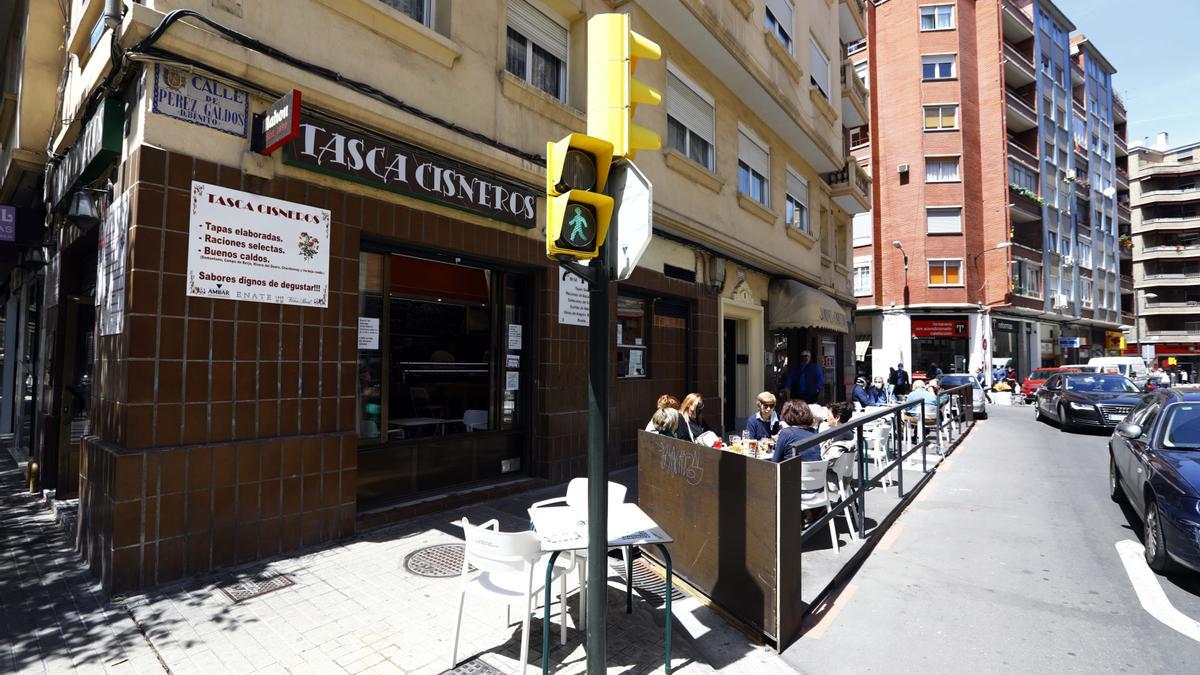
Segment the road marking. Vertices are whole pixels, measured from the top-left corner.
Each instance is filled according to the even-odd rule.
[[[1170,628],[1200,643],[1200,622],[1190,618],[1174,607],[1163,590],[1157,576],[1146,564],[1143,553],[1143,547],[1140,543],[1130,540],[1121,540],[1115,545],[1132,585],[1144,609],[1153,617]]]
[[[815,626],[806,633],[804,637],[819,640],[833,622],[836,617],[846,605],[857,591],[857,585],[849,584],[841,594],[834,600],[833,604]]]

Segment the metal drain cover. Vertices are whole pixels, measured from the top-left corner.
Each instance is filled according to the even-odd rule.
[[[443,675],[503,675],[504,672],[477,658],[450,670],[444,671]]]
[[[257,597],[273,591],[292,586],[294,583],[288,576],[269,572],[235,578],[231,581],[220,586],[220,590],[235,604],[251,598]]]
[[[404,560],[404,566],[407,571],[423,577],[443,578],[456,576],[462,573],[463,558],[465,549],[465,544],[438,544],[415,550],[408,554]]]

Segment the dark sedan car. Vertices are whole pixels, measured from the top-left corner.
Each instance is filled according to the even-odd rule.
[[[1058,423],[1062,431],[1068,431],[1076,427],[1111,428],[1123,420],[1140,399],[1141,390],[1128,378],[1115,374],[1065,372],[1051,375],[1037,392],[1035,403],[1037,420],[1052,419]]]
[[[1157,390],[1143,397],[1125,421],[1118,425],[1109,443],[1110,455],[1109,489],[1113,501],[1127,500],[1142,520],[1144,528],[1145,560],[1157,572],[1167,572],[1177,563],[1200,572],[1200,387],[1191,387]]]

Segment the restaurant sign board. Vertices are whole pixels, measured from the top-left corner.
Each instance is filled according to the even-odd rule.
[[[0,241],[14,242],[16,238],[16,207],[5,205],[0,205]]]
[[[922,338],[964,338],[968,337],[967,323],[966,319],[912,319],[912,336]]]
[[[301,92],[295,89],[278,99],[261,115],[254,115],[254,129],[252,137],[252,149],[259,154],[270,155],[277,149],[296,138],[299,133],[301,96]]]
[[[108,168],[121,152],[123,142],[124,102],[109,98],[104,100],[84,125],[78,138],[59,163],[48,165],[45,186],[45,197],[54,211],[61,211],[67,207],[67,196],[73,188],[82,183],[90,182]]]
[[[187,291],[189,296],[317,307],[328,307],[328,276],[331,211],[195,181],[191,190]]]
[[[537,226],[537,191],[506,178],[399,141],[385,140],[317,118],[302,114],[299,137],[284,146],[283,163],[357,182],[528,228]]]

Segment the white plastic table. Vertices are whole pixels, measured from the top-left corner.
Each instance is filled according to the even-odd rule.
[[[663,556],[666,572],[665,672],[670,673],[672,569],[671,559],[665,545],[674,540],[634,503],[609,504],[607,525],[608,535],[607,548],[628,546],[657,545]],[[534,508],[528,510],[533,528],[540,540],[542,550],[551,553],[547,566],[546,596],[544,607],[550,607],[551,577],[557,557],[564,551],[588,549],[588,527],[586,511],[563,506]],[[548,673],[549,634],[549,611],[543,615],[543,640],[542,673]],[[627,602],[631,602],[632,573],[626,570]]]

